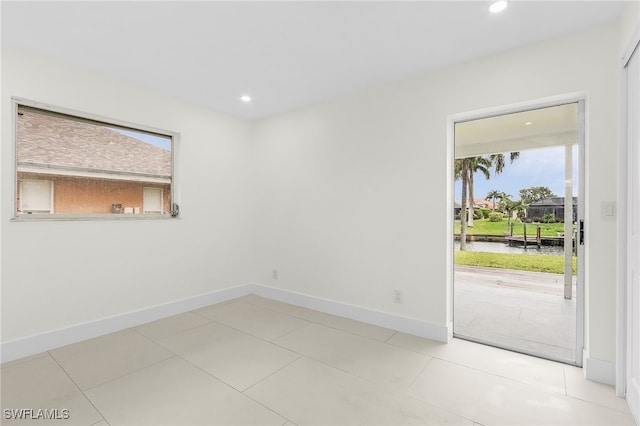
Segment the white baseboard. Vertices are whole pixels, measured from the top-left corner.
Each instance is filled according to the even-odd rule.
[[[614,362],[606,361],[601,360],[589,357],[588,352],[583,350],[583,367],[585,378],[589,380],[613,386],[615,386],[616,380],[616,370]]]
[[[6,362],[47,351],[52,349],[128,328],[213,304],[222,302],[249,294],[250,286],[242,285],[171,302],[92,321],[5,342],[0,343],[0,362]]]
[[[225,289],[105,318],[43,333],[0,343],[0,362],[6,362],[18,359],[128,328],[246,295],[251,293],[299,306],[356,320],[442,342],[449,342],[451,333],[450,327],[436,325],[419,320],[331,300],[256,284],[250,284]]]
[[[416,319],[397,315],[337,301],[285,290],[253,283],[250,287],[250,293],[287,303],[371,324],[445,343],[449,341],[451,333],[449,327],[436,325]]]

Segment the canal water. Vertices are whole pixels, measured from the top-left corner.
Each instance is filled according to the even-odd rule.
[[[524,249],[522,245],[515,246],[511,246],[507,243],[497,242],[480,242],[476,241],[472,242],[468,242],[466,246],[468,251],[484,252],[503,253],[526,254],[535,255],[539,254],[550,255],[564,255],[564,250],[562,246],[542,246],[539,250],[535,244],[535,243],[528,245],[527,249]],[[460,245],[459,241],[454,241],[454,249],[459,251]]]

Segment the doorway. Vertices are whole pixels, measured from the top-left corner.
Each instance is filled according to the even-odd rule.
[[[581,365],[583,341],[583,228],[584,100],[535,105],[502,113],[479,114],[454,121],[454,211],[453,333],[456,337],[574,365]]]

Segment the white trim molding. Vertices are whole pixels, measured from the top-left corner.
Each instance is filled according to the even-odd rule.
[[[613,362],[590,358],[586,349],[583,353],[583,366],[585,378],[592,381],[609,385],[615,386],[616,380],[616,364]]]
[[[633,54],[640,45],[640,23],[635,29],[628,42],[621,56],[620,69],[620,124],[618,156],[618,183],[617,200],[618,204],[617,233],[617,266],[618,275],[617,280],[616,315],[616,361],[615,382],[616,394],[621,397],[626,397],[627,363],[627,259],[627,180],[629,171],[627,166],[628,124],[628,84],[627,65]]]
[[[250,293],[298,306],[363,322],[433,340],[445,343],[449,342],[450,330],[446,325],[437,325],[413,318],[396,315],[359,306],[285,290],[273,287],[253,283],[250,287]]]
[[[67,345],[186,312],[247,295],[254,294],[276,300],[376,325],[442,342],[448,342],[450,331],[448,327],[435,325],[413,318],[409,318],[335,301],[256,284],[249,284],[229,288],[113,316],[93,321],[0,343],[0,362],[7,362],[33,355]]]
[[[167,303],[92,321],[0,343],[0,362],[4,363],[64,346],[161,319],[239,297],[247,295],[250,289],[246,284]]]

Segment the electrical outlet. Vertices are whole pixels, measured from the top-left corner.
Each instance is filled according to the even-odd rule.
[[[403,303],[402,298],[402,291],[398,290],[394,290],[393,293],[393,302],[396,303],[401,304]]]
[[[274,280],[278,280],[278,271],[277,269],[273,269],[272,272],[272,277]]]

